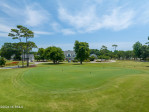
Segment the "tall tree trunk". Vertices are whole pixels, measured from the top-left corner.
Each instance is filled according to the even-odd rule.
[[[29,67],[29,62],[28,49],[28,45],[27,36],[26,38],[27,50],[26,54],[27,56],[27,67]]]
[[[24,67],[23,55],[23,46],[21,46],[22,56],[22,60],[21,58],[22,62],[22,67]],[[21,42],[21,37],[20,39],[20,44]]]
[[[24,67],[23,55],[23,49],[22,52],[22,67]]]
[[[80,61],[80,64],[82,64],[82,61]]]

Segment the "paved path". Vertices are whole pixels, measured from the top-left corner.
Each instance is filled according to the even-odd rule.
[[[111,60],[108,62],[98,62],[94,61],[90,62],[83,62],[86,63],[110,63],[117,62],[115,60]],[[12,69],[21,67],[23,66],[12,66],[8,67],[0,67],[0,69]],[[36,62],[33,64],[29,64],[31,65],[35,65],[43,63],[53,63],[51,62]],[[62,62],[65,63],[69,63],[67,62]]]

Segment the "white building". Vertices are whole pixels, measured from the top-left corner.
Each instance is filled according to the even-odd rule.
[[[29,62],[34,62],[35,58],[34,59],[34,54],[28,54],[29,58]],[[27,54],[23,55],[23,57],[25,60],[26,62],[27,58],[27,55],[25,55]],[[15,55],[14,53],[11,57],[11,60],[14,60]],[[22,58],[22,54],[20,57]]]
[[[74,51],[68,50],[69,51],[64,51],[65,59],[66,60],[70,61],[75,59],[76,55]]]

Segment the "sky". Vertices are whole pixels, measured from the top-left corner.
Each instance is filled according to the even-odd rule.
[[[18,40],[14,40],[10,37],[8,37],[8,34],[11,30],[11,28],[16,28],[17,25],[22,25],[28,28],[34,32],[34,38],[29,40],[35,42],[38,48],[45,48],[51,46],[55,46],[60,47],[64,50],[73,50],[75,40],[83,42],[88,42],[90,49],[100,49],[102,45],[107,46],[109,50],[115,50],[112,47],[113,43],[118,45],[118,50],[132,50],[132,47],[135,42],[140,41],[143,45],[148,41],[147,39],[149,35],[149,0],[0,0],[0,47],[6,42],[18,42]]]

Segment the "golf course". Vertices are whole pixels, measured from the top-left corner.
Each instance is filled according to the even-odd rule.
[[[122,61],[118,61],[113,63],[84,63],[81,65],[77,63],[61,63],[57,64],[49,63],[45,63],[39,64],[35,67],[24,68],[8,69],[0,69],[0,103],[1,105],[0,112],[148,112],[149,108],[149,62]]]

